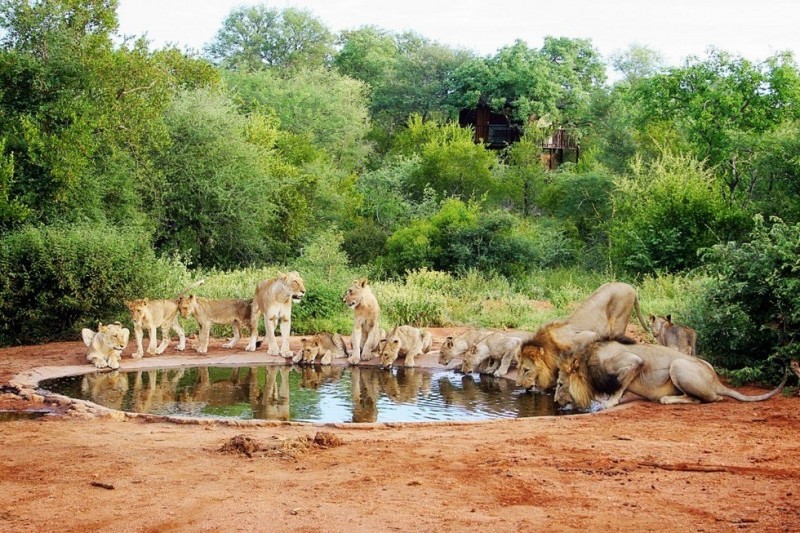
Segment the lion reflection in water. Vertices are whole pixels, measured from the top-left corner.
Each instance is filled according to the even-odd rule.
[[[477,382],[473,375],[463,375],[459,386],[446,377],[442,377],[438,381],[439,392],[446,404],[462,407],[469,411],[475,411],[513,413],[518,417],[546,416],[555,414],[556,409],[552,396],[538,393],[522,391],[511,381],[502,377],[495,377],[488,375],[481,375]]]

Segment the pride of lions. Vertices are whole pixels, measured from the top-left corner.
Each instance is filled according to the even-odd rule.
[[[724,386],[710,364],[696,356],[696,333],[690,328],[673,324],[670,315],[661,318],[650,314],[650,326],[643,319],[635,289],[626,283],[614,282],[602,285],[567,318],[546,323],[535,332],[506,333],[476,329],[444,339],[439,355],[439,363],[450,369],[504,376],[516,365],[516,385],[541,391],[553,390],[557,404],[584,409],[604,397],[603,408],[616,406],[626,390],[661,404],[712,402],[727,396],[742,401],[764,401],[781,391],[788,377],[773,391],[757,396],[746,396]],[[289,349],[292,304],[300,301],[307,292],[299,272],[290,272],[259,282],[251,299],[209,299],[183,293],[174,299],[151,300],[143,299],[125,302],[131,313],[136,343],[133,359],[144,357],[143,332],[149,331],[148,355],[162,354],[168,346],[173,328],[179,335],[178,350],[185,350],[186,337],[177,317],[194,317],[199,327],[197,353],[207,353],[210,328],[214,324],[232,325],[234,337],[222,347],[231,349],[240,341],[242,325],[251,331],[246,351],[257,350],[260,318],[264,315],[266,354],[290,358],[293,363],[330,365],[334,359],[345,359],[353,366],[378,356],[382,367],[389,368],[402,356],[405,367],[414,367],[418,356],[428,352],[432,345],[431,332],[409,325],[399,325],[388,332],[380,327],[380,306],[366,279],[356,280],[343,294],[343,302],[355,312],[349,353],[344,338],[338,333],[321,333],[301,339],[301,349],[294,355]],[[99,324],[97,332],[85,328],[81,334],[88,349],[87,360],[98,368],[118,369],[122,351],[126,347],[130,332],[118,322],[108,325]],[[641,344],[624,335],[632,310],[645,330],[652,331],[658,344]],[[162,329],[162,343],[157,342],[157,329]],[[280,328],[281,347],[274,334]]]

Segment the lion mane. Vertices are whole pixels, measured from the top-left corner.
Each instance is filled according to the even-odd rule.
[[[516,383],[525,388],[549,389],[555,386],[559,363],[570,351],[599,339],[610,338],[624,334],[632,311],[634,311],[640,323],[645,330],[649,329],[641,313],[637,295],[633,287],[624,283],[615,282],[602,285],[577,309],[567,319],[549,322],[541,327],[531,338],[523,343],[520,354],[520,360]]]

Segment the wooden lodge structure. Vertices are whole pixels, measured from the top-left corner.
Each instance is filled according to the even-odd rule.
[[[578,143],[572,139],[564,128],[557,128],[550,137],[542,141],[542,153],[541,157],[543,165],[549,170],[555,170],[562,164],[566,162],[578,162],[580,151],[580,147]]]
[[[464,127],[472,127],[474,132],[474,142],[483,143],[487,149],[503,149],[520,140],[523,134],[523,122],[512,119],[509,114],[495,112],[487,105],[482,103],[473,108],[462,109],[459,115],[459,126]],[[568,133],[565,128],[556,128],[551,136],[541,142],[542,151],[541,160],[545,169],[554,170],[565,162],[578,162],[580,151],[579,145]]]
[[[522,135],[522,123],[511,119],[507,114],[494,112],[485,104],[480,104],[476,107],[464,109],[459,113],[459,123],[461,127],[472,127],[474,131],[474,142],[483,143],[488,149],[502,149],[515,142],[519,141]]]

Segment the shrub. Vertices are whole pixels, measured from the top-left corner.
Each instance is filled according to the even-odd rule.
[[[124,304],[125,299],[162,295],[166,291],[180,292],[180,285],[186,281],[185,269],[176,267],[174,262],[156,259],[147,236],[134,229],[121,229],[109,227],[66,226],[62,227],[27,227],[4,235],[0,241],[0,345],[42,342],[77,338],[82,327],[97,328],[97,322],[127,321],[128,314]]]
[[[800,338],[800,225],[787,225],[778,219],[772,219],[772,226],[768,227],[761,216],[757,216],[749,242],[718,245],[705,251],[703,255],[709,276],[693,306],[691,319],[704,343],[704,351],[714,363],[730,369],[738,368],[738,377],[746,378],[775,377],[775,365],[768,365],[772,359],[783,360],[800,356],[798,345]]]
[[[609,233],[611,258],[616,267],[635,274],[658,272],[678,272],[700,266],[697,250],[740,237],[750,227],[745,211],[725,202],[710,172],[704,169],[701,163],[690,157],[664,153],[661,158],[648,165],[640,163],[633,165],[633,177],[616,180],[617,190],[613,200],[614,210]]]

